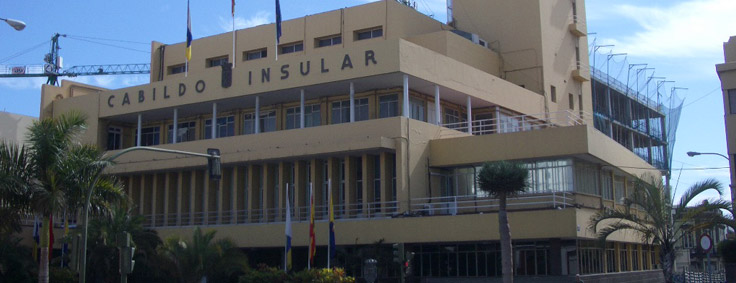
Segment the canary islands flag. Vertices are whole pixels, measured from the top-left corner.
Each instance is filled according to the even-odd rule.
[[[187,35],[186,52],[185,54],[187,61],[191,60],[191,45],[192,41],[191,24],[189,1],[187,3]]]

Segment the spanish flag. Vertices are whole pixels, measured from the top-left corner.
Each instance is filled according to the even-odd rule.
[[[185,55],[188,62],[191,60],[191,45],[192,41],[191,24],[189,1],[187,3],[187,38],[186,51]]]
[[[289,194],[289,187],[287,183],[286,190],[286,221],[285,234],[286,238],[285,255],[285,271],[288,272],[292,267],[292,251],[291,242],[292,238],[291,215],[291,210]]]

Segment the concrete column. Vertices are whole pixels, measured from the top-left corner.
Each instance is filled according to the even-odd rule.
[[[340,203],[339,197],[340,185],[340,159],[338,158],[332,157],[327,159],[328,167],[328,177],[332,190],[330,195],[328,192],[328,199],[325,200],[325,204],[329,206],[329,198],[333,198],[332,199],[333,206],[338,206]],[[335,215],[339,215],[337,211],[335,207]],[[328,213],[328,211],[326,208],[325,212]],[[330,215],[326,214],[324,215]]]
[[[349,93],[350,113],[350,123],[355,122],[355,100],[354,83],[352,82],[350,82]]]
[[[140,177],[139,197],[138,202],[139,214],[144,216],[145,217],[144,205],[145,195],[146,190],[145,187],[145,176],[143,173]]]
[[[181,226],[182,206],[183,197],[182,196],[183,187],[182,181],[183,183],[183,171],[179,171],[177,175],[177,184],[176,191],[177,189],[176,204],[176,226]]]
[[[369,203],[372,203],[374,198],[374,187],[373,180],[374,182],[375,173],[373,169],[375,160],[373,155],[365,154],[362,157],[363,167],[362,165],[363,175],[363,212],[365,216],[371,214]]]
[[[467,131],[469,134],[473,134],[472,121],[472,105],[471,98],[469,95],[466,99],[467,119]]]
[[[313,189],[314,198],[315,206],[319,206],[324,205],[322,199],[322,195],[323,175],[322,177],[323,169],[323,161],[319,159],[314,159],[311,163],[311,177]],[[316,210],[314,214],[318,214]]]
[[[277,215],[275,209],[278,208],[274,206],[275,189],[274,176],[273,177],[275,166],[268,164],[264,164],[262,178],[263,176],[263,195],[264,213],[266,213],[265,222],[269,222],[273,220]]]
[[[170,199],[170,195],[169,191],[171,184],[170,179],[171,175],[170,171],[163,174],[165,179],[164,182],[164,193],[163,214],[163,226],[168,226],[169,205]]]
[[[305,94],[304,89],[301,89],[300,92],[300,128],[304,128],[305,126]]]
[[[209,184],[215,188],[216,192],[216,200],[215,204],[216,206],[217,220],[216,224],[222,224],[223,222],[223,203],[224,181],[214,181],[210,180]],[[223,173],[227,173],[227,170],[223,170]]]
[[[258,211],[262,211],[262,207],[260,207],[261,198],[260,189],[259,183],[262,177],[260,173],[260,166],[256,165],[248,165],[247,171],[248,177],[247,179],[248,183],[248,197],[249,203],[247,209],[250,214],[250,222],[256,222],[260,220],[262,213],[258,213]]]
[[[204,174],[204,179],[202,191],[202,199],[201,197],[202,205],[203,225],[207,226],[207,225],[211,224],[209,222],[209,217],[210,213],[209,208],[209,193],[212,188],[211,189],[210,183],[211,183],[209,175],[205,170]]]
[[[254,129],[255,134],[260,133],[260,99],[257,95],[255,98],[255,114],[254,120],[255,122]]]
[[[152,186],[150,187],[151,195],[151,201],[150,205],[151,209],[151,227],[155,227],[161,223],[157,223],[157,196],[159,188],[158,187],[158,174],[153,173],[155,174],[152,174]]]
[[[211,132],[211,138],[213,139],[217,138],[216,132],[217,126],[217,103],[212,103],[212,107]]]
[[[232,172],[230,178],[230,196],[231,206],[230,204],[231,211],[230,224],[236,224],[238,216],[238,201],[239,197],[238,190],[240,184],[239,179],[240,170],[238,166],[232,167]]]
[[[501,133],[500,116],[500,107],[496,106],[495,109],[495,129],[496,129],[495,132],[497,133]]]
[[[349,216],[357,214],[356,208],[358,207],[356,204],[356,199],[357,189],[356,185],[357,165],[357,161],[355,157],[347,156],[345,158],[345,206],[345,210]]]
[[[387,202],[391,201],[392,195],[392,179],[393,175],[391,171],[391,154],[387,152],[382,152],[380,155],[380,170],[381,198],[381,210],[384,214],[387,212],[386,208]]]
[[[287,184],[291,182],[290,179],[291,178],[290,173],[290,164],[286,162],[279,162],[277,170],[278,170],[278,179],[276,182],[278,185],[279,211],[279,215],[283,215],[285,217],[285,214],[281,212],[282,207],[284,210],[286,206],[286,194]],[[285,220],[285,218],[278,218],[280,220]]]
[[[395,164],[396,168],[391,168],[390,173],[396,172],[396,199],[398,202],[398,206],[399,212],[411,211],[411,203],[410,178],[409,176],[410,172],[408,168],[410,164],[409,152],[409,145],[406,139],[397,139],[397,148],[394,157],[396,161]],[[392,160],[388,160],[388,164],[392,165]],[[418,179],[417,183],[420,183]]]
[[[294,211],[300,211],[299,209],[309,206],[309,200],[305,197],[307,194],[307,190],[309,190],[309,184],[307,184],[307,166],[306,162],[302,161],[294,161],[294,204]],[[297,218],[301,215],[297,214]]]
[[[196,192],[195,194],[196,188],[196,171],[191,171],[189,177],[190,177],[189,186],[189,218],[188,225],[193,225],[194,223],[196,207]]]
[[[435,120],[437,125],[442,125],[441,117],[442,117],[441,113],[440,96],[440,89],[439,85],[435,85],[435,94],[434,92],[435,100]]]
[[[176,145],[177,141],[178,121],[178,108],[176,108],[175,107],[173,116],[172,135],[172,139],[171,143]]]
[[[403,111],[402,116],[406,117],[410,117],[409,96],[409,79],[408,75],[404,74],[403,77]]]
[[[136,142],[136,146],[141,146],[141,142],[142,126],[142,115],[140,112],[137,117],[137,129]]]

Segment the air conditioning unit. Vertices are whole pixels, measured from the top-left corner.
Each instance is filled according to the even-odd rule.
[[[476,34],[472,34],[472,35],[471,39],[473,43],[480,45],[484,47],[488,48],[488,42],[482,39]]]

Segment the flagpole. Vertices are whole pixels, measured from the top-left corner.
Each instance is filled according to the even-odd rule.
[[[233,44],[233,55],[232,66],[233,70],[235,68],[236,58],[235,46],[236,42],[235,25],[234,16],[234,12],[235,0],[232,0],[232,13],[231,11],[232,17],[232,24]]]
[[[312,198],[313,190],[312,192],[313,187],[311,181],[309,184],[309,194],[310,198],[309,199],[310,229],[310,235],[308,251],[308,270],[311,270],[311,265],[312,253],[311,248],[312,250],[312,237],[311,233],[312,217],[313,196]]]
[[[327,264],[327,268],[329,269],[331,265],[331,247],[332,249],[330,242],[331,236],[330,225],[333,211],[332,210],[332,192],[331,179],[328,179],[328,206],[329,204],[328,211],[328,239]]]

